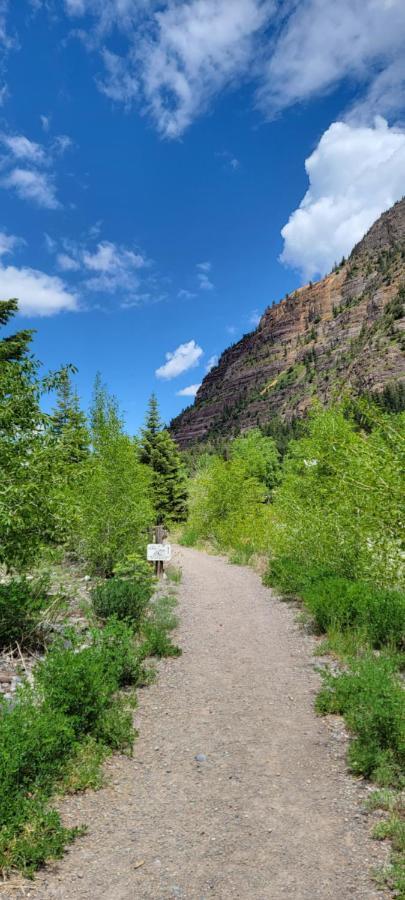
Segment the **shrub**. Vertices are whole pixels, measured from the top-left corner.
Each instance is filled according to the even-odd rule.
[[[45,609],[49,606],[48,585],[44,579],[29,581],[24,576],[0,585],[0,648],[12,646],[18,642],[21,647],[28,648],[34,646],[38,641],[38,626]]]
[[[48,858],[61,856],[65,846],[78,833],[78,829],[64,829],[56,812],[48,809],[47,805],[56,786],[74,782],[72,771],[73,764],[81,771],[76,783],[83,786],[96,780],[98,767],[105,755],[105,746],[130,753],[135,736],[130,709],[130,698],[116,699],[115,694],[121,685],[137,683],[142,676],[141,655],[134,645],[133,633],[125,623],[111,619],[103,630],[95,629],[88,635],[89,645],[81,648],[75,635],[70,636],[71,650],[58,641],[36,668],[34,688],[25,683],[18,692],[14,707],[10,707],[3,701],[0,707],[0,871],[6,872],[15,867],[29,874]]]
[[[145,656],[169,657],[181,655],[181,650],[171,642],[170,632],[176,628],[178,621],[174,611],[176,605],[176,601],[174,597],[161,597],[152,606],[148,617],[145,621],[143,627],[143,633],[145,640],[142,651]]]
[[[342,578],[331,577],[318,580],[303,589],[303,597],[307,606],[314,617],[320,631],[325,632],[330,628],[336,628],[344,631],[354,629],[362,630],[372,645],[377,648],[387,643],[400,646],[405,634],[405,595],[397,591],[379,590],[363,582],[352,582]]]
[[[62,712],[67,717],[77,737],[86,734],[95,734],[99,728],[100,719],[111,706],[111,698],[121,685],[136,682],[140,671],[140,662],[133,645],[133,636],[131,630],[125,624],[113,620],[104,630],[93,630],[91,645],[79,650],[76,643],[76,653],[59,643],[49,652],[45,660],[39,664],[36,670],[36,682],[43,695],[45,706]]]
[[[374,778],[379,783],[386,785],[399,783],[405,763],[405,698],[400,679],[395,670],[397,661],[387,656],[376,657],[370,652],[363,658],[353,661],[349,670],[336,676],[329,672],[323,673],[324,685],[316,701],[316,708],[320,714],[334,713],[343,715],[350,730],[356,737],[352,742],[349,752],[349,763],[353,772]]]
[[[104,582],[93,589],[91,597],[94,610],[97,616],[104,620],[113,616],[131,623],[135,627],[139,627],[152,594],[153,582],[149,570],[135,580],[115,577]]]

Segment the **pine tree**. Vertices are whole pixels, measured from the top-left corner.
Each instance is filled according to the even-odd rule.
[[[69,371],[66,369],[62,371],[59,384],[57,388],[57,405],[52,415],[52,432],[55,437],[63,459],[67,463],[80,463],[87,455],[88,451],[89,437],[86,422],[86,418],[80,407],[77,392],[73,391]]]
[[[152,469],[153,477],[152,484],[155,508],[157,515],[157,524],[167,524],[184,520],[186,516],[187,506],[187,480],[186,471],[179,452],[175,443],[167,430],[163,428],[160,418],[156,395],[152,394],[149,402],[145,425],[141,431],[140,444],[140,460]]]
[[[0,362],[15,362],[22,359],[26,354],[34,332],[31,330],[22,330],[10,336],[0,339]],[[14,299],[0,301],[0,326],[5,326],[18,310],[18,301]]]
[[[149,400],[144,427],[141,430],[140,455],[140,461],[148,465],[153,467],[152,462],[154,451],[156,447],[157,437],[161,432],[163,427],[160,418],[157,397],[153,392]]]

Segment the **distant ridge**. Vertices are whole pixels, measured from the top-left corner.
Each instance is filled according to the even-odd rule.
[[[194,404],[172,421],[170,430],[182,449],[215,436],[228,436],[259,425],[265,425],[277,416],[286,422],[304,415],[316,395],[325,404],[347,387],[358,393],[383,391],[387,384],[405,382],[405,325],[404,312],[405,274],[405,197],[379,218],[353,250],[348,260],[344,261],[322,280],[296,290],[277,305],[269,307],[264,313],[257,328],[225,351],[217,364],[203,380]]]

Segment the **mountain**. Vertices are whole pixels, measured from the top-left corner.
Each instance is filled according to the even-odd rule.
[[[307,285],[286,296],[281,302],[266,309],[257,328],[225,351],[217,364],[204,379],[193,404],[171,422],[171,433],[182,449],[217,435],[226,436],[260,425],[265,425],[276,417],[287,423],[304,415],[316,396],[325,404],[349,388],[357,394],[395,391],[397,385],[405,382],[405,321],[404,317],[405,283],[405,197],[380,217],[352,252],[348,260],[344,260],[324,279]]]

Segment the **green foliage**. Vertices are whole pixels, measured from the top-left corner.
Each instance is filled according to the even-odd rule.
[[[308,436],[292,444],[284,461],[281,484],[276,490],[272,514],[271,540],[273,556],[293,559],[301,569],[315,568],[350,579],[374,581],[382,587],[391,587],[400,581],[402,569],[402,548],[401,543],[403,500],[403,473],[405,416],[390,417],[375,408],[368,407],[368,417],[373,425],[372,430],[362,431],[353,419],[346,416],[343,406],[317,412],[308,421]]]
[[[170,596],[159,597],[150,608],[149,615],[143,625],[143,633],[145,640],[142,650],[144,656],[168,657],[181,655],[181,650],[171,642],[170,634],[177,626],[178,620],[174,612],[176,605],[176,599]]]
[[[72,767],[75,761],[80,765],[76,782],[84,786],[96,778],[97,764],[101,762],[109,748],[131,752],[134,736],[129,698],[117,700],[116,693],[121,686],[138,683],[142,677],[141,652],[134,644],[133,632],[125,623],[111,620],[103,630],[95,629],[89,634],[87,646],[81,646],[77,637],[70,635],[71,648],[58,641],[36,669],[34,686],[25,685],[18,691],[16,704],[11,708],[3,701],[0,711],[0,871],[6,872],[18,867],[28,875],[48,858],[60,856],[67,842],[78,832],[62,828],[58,814],[48,808],[49,801],[56,788],[66,782],[73,787]]]
[[[152,490],[157,524],[164,524],[169,525],[174,522],[184,521],[187,507],[187,488],[186,471],[177,447],[167,430],[161,426],[156,396],[152,395],[149,402],[149,406],[144,428],[142,429],[140,443],[140,461],[149,467],[152,473]]]
[[[144,563],[137,579],[115,577],[103,582],[92,590],[92,602],[95,613],[103,620],[114,616],[121,620],[125,620],[135,627],[139,628],[153,591],[153,579],[148,565]]]
[[[55,449],[58,453],[66,468],[72,464],[77,464],[87,457],[89,450],[89,434],[85,415],[80,409],[78,394],[73,391],[69,370],[63,370],[56,390],[57,404],[52,414],[51,421],[51,429],[55,439]]]
[[[385,655],[377,657],[370,653],[364,657],[353,661],[350,670],[336,676],[329,672],[323,673],[324,686],[318,696],[316,703],[317,709],[321,714],[332,713],[343,715],[350,730],[355,736],[349,751],[349,762],[353,772],[374,778],[379,783],[386,785],[395,784],[399,781],[405,765],[405,698],[400,679],[396,672],[396,661]]]
[[[370,584],[334,577],[330,577],[316,581],[302,591],[302,596],[320,631],[325,632],[331,628],[342,631],[353,630],[362,631],[372,647],[379,648],[386,644],[400,647],[405,637],[405,593],[373,588]]]
[[[212,456],[201,457],[199,471],[190,486],[190,514],[182,539],[184,543],[191,544],[197,540],[210,541],[222,549],[235,551],[238,560],[249,560],[254,553],[269,550],[268,538],[269,510],[267,503],[269,494],[279,477],[278,455],[273,439],[265,437],[256,429],[245,436],[236,439],[230,446],[228,460]]]
[[[39,626],[45,610],[50,606],[49,585],[45,578],[29,581],[22,576],[0,585],[0,648],[10,648],[18,642],[20,648],[33,649],[40,641]]]
[[[58,483],[59,468],[50,427],[50,418],[42,412],[40,402],[43,395],[52,388],[57,388],[63,373],[40,378],[38,374],[39,364],[28,352],[33,332],[24,331],[0,340],[0,563],[9,569],[24,569],[36,561],[43,545],[54,543],[61,539],[63,532],[58,506],[56,487]],[[0,325],[5,324],[17,310],[17,301],[0,301]]]
[[[75,492],[74,501],[77,505],[78,514],[72,541],[79,555],[88,561],[92,571],[101,575],[111,575],[115,567],[131,553],[137,552],[144,556],[147,540],[147,531],[155,515],[151,499],[151,479],[148,467],[139,462],[137,444],[123,432],[123,424],[115,401],[97,379],[91,413],[91,440],[93,451],[91,455],[82,465],[82,478]]]
[[[231,443],[229,452],[231,460],[239,460],[243,462],[249,475],[261,483],[265,485],[269,492],[273,489],[278,482],[280,477],[280,470],[279,455],[274,441],[269,438],[264,436],[259,429],[255,429],[248,432],[247,434],[237,438]]]

